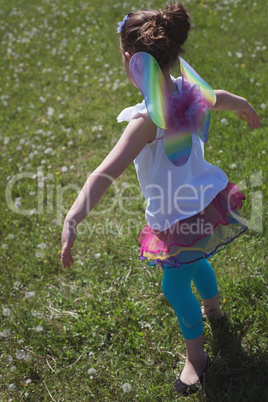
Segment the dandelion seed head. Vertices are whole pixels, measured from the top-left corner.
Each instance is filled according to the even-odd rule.
[[[228,125],[228,120],[225,118],[223,118],[220,120],[222,124],[227,125]]]
[[[10,355],[8,355],[6,359],[7,363],[10,364],[13,362],[13,357]]]
[[[45,149],[44,153],[47,154],[51,154],[53,150],[53,148],[49,147],[46,149]]]
[[[131,391],[132,387],[129,383],[125,383],[121,388],[122,388],[123,392],[127,393]]]
[[[21,360],[25,358],[25,351],[23,350],[17,350],[15,355],[18,360]]]
[[[41,251],[37,251],[35,254],[35,255],[37,258],[41,258],[44,257],[44,253]]]
[[[16,389],[16,385],[15,384],[11,384],[8,386],[8,390],[12,392],[14,392]]]
[[[24,360],[26,361],[30,361],[32,358],[32,353],[29,352],[25,354]]]
[[[11,310],[9,308],[5,308],[3,305],[2,309],[3,308],[2,314],[5,316],[10,316],[11,314]]]
[[[43,250],[48,246],[44,243],[40,243],[39,245],[38,243],[38,247]]]
[[[87,373],[90,375],[95,375],[97,371],[95,370],[97,369],[91,368],[89,369],[88,369]]]
[[[4,337],[9,337],[11,333],[12,332],[8,329],[5,329],[3,332]]]
[[[31,292],[26,292],[25,294],[25,298],[28,299],[35,297],[35,292],[33,291],[29,291]]]
[[[56,110],[52,107],[48,107],[47,109],[47,113],[48,117],[52,117],[55,111]]]

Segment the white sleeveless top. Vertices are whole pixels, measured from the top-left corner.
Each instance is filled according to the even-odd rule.
[[[165,151],[163,137],[165,131],[157,126],[157,132],[155,140],[144,147],[134,161],[139,183],[147,204],[145,215],[146,220],[150,227],[157,230],[163,231],[169,228],[176,222],[194,215],[203,210],[216,196],[221,191],[227,186],[228,179],[225,173],[218,167],[207,162],[204,158],[204,144],[197,134],[192,136],[192,148],[190,156],[188,160],[184,165],[179,167],[170,162]],[[129,121],[138,113],[147,113],[145,101],[134,106],[124,109],[117,118],[118,122]],[[181,77],[175,80],[180,91],[181,85]]]

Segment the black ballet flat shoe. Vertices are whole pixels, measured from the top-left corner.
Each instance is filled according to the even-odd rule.
[[[211,364],[211,361],[208,355],[207,353],[207,360],[206,365],[203,371],[199,377],[199,381],[193,384],[186,384],[181,381],[180,377],[175,380],[174,385],[174,390],[181,396],[187,396],[196,393],[201,387],[203,383],[204,379],[204,375],[208,370]]]

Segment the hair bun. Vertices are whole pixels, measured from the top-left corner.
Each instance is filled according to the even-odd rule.
[[[185,8],[181,3],[174,3],[170,4],[167,4],[163,11],[159,12],[161,13],[163,26],[167,28],[167,34],[169,38],[173,43],[179,45],[180,49],[187,39],[189,31],[191,27],[190,20],[190,16],[188,12]]]
[[[161,68],[171,67],[176,62],[178,55],[183,54],[184,51],[182,47],[188,37],[188,33],[191,27],[190,22],[190,17],[187,11],[181,3],[175,2],[167,5],[162,11],[150,10],[141,10],[133,13],[129,13],[129,19],[122,29],[121,34],[121,44],[124,50],[133,53],[143,51],[149,53],[154,56]]]

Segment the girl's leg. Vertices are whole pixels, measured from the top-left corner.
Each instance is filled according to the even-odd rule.
[[[207,357],[203,349],[203,320],[200,306],[198,301],[191,290],[191,281],[198,267],[198,263],[194,263],[181,268],[177,268],[163,267],[163,276],[162,289],[165,296],[173,307],[177,316],[183,336],[184,336],[186,344],[186,363],[180,377],[182,382],[186,384],[192,384],[197,382],[207,363]]]
[[[203,259],[198,262],[198,267],[195,272],[193,279],[195,285],[203,301],[203,315],[207,315],[207,316],[211,315],[215,318],[218,319],[223,316],[220,309],[219,300],[219,295],[217,286],[216,279],[213,269],[209,263],[206,259]]]

